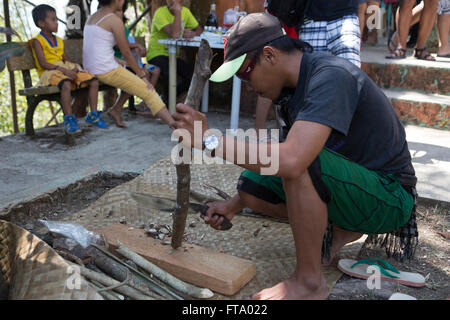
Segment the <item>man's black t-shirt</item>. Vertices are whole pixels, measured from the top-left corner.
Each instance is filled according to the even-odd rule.
[[[405,131],[389,100],[371,79],[364,72],[348,61],[327,53],[319,52],[315,53],[304,53],[301,63],[297,89],[285,89],[275,104],[280,104],[280,115],[290,130],[295,121],[301,120],[320,123],[333,128],[332,132],[325,146],[343,155],[352,161],[372,170],[384,173],[393,173],[404,186],[415,186],[417,181],[408,148]]]
[[[329,21],[333,20],[338,19],[346,15],[353,14],[357,14],[358,10],[359,0],[310,0],[309,7],[306,12],[306,17],[312,20],[319,21]]]

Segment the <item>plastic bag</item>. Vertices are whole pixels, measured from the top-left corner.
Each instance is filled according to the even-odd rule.
[[[236,23],[238,19],[238,12],[235,10],[231,8],[224,13],[224,16],[223,25],[229,27]]]
[[[89,231],[80,225],[71,223],[61,222],[55,221],[37,220],[46,226],[49,230],[49,231],[66,237],[74,240],[78,243],[84,248],[87,248],[90,244],[94,243],[99,244],[101,243],[101,237],[93,232]]]

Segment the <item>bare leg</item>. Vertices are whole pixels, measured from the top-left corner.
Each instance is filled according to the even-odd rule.
[[[98,97],[99,81],[97,80],[91,80],[89,84],[89,102],[91,111],[97,111],[98,101]]]
[[[360,27],[360,31],[361,39],[363,39],[363,36],[366,23],[366,13],[368,5],[368,2],[364,2],[364,3],[359,4],[358,11],[358,15]],[[363,42],[362,40],[361,43]]]
[[[369,29],[368,32],[368,38],[366,42],[369,45],[376,45],[378,41],[377,35],[378,37],[376,26],[375,28]],[[369,7],[374,6],[376,6],[378,11],[376,11],[377,15],[380,9],[380,5],[379,2],[377,2],[369,1],[368,4]],[[371,12],[370,10],[369,12]]]
[[[72,86],[70,81],[64,81],[64,82],[61,88],[61,103],[64,114],[65,115],[71,115],[72,113],[72,98],[71,94]]]
[[[262,200],[254,196],[240,190],[238,190],[238,195],[243,207],[249,208],[256,212],[269,216],[281,219],[288,219],[288,215],[287,208],[285,203],[275,204]],[[323,261],[323,265],[327,266],[330,265],[334,258],[339,252],[342,247],[351,242],[358,240],[363,234],[345,230],[333,224],[333,241],[331,247],[329,260]]]
[[[119,127],[125,128],[126,126],[123,122],[122,120],[121,113],[123,106],[128,99],[131,98],[129,94],[122,90],[118,98],[115,103],[107,112],[116,122],[116,125]]]
[[[290,278],[278,284],[271,288],[265,289],[258,293],[252,296],[253,299],[288,299],[292,300],[303,299],[325,299],[328,295],[328,291],[324,276],[321,269],[321,250],[323,237],[327,223],[328,216],[326,204],[321,200],[314,187],[307,171],[302,176],[292,179],[283,179],[283,185],[286,193],[289,221],[293,233],[296,250],[297,264],[295,271]]]
[[[412,10],[414,6],[415,0],[404,0],[400,2],[400,8],[398,22],[398,42],[397,44],[399,48],[406,49],[406,45],[408,38],[409,29],[411,25],[412,15]]]
[[[450,47],[448,39],[449,38],[450,26],[450,14],[443,14],[438,16],[438,24],[437,22],[439,37],[439,49],[437,54],[441,56],[444,56],[450,54]]]
[[[412,12],[412,16],[410,24],[410,28],[414,25],[419,22],[421,17],[423,8],[423,4],[421,3],[413,8]],[[397,47],[398,45],[398,33],[396,30],[392,36],[392,40]],[[397,9],[396,18],[396,24],[398,27],[399,23],[398,21],[399,19],[399,9]],[[396,49],[391,47],[392,51]]]
[[[420,21],[420,24],[418,36],[416,48],[421,49],[425,48],[427,41],[433,27],[436,16],[436,12],[437,8],[438,0],[424,0],[424,7]],[[428,52],[424,51],[422,53],[418,53],[421,57],[425,57]]]
[[[151,71],[150,77],[150,81],[153,86],[156,87],[157,83],[159,79],[161,70],[158,67]]]

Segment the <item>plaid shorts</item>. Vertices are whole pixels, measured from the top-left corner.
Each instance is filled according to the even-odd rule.
[[[444,14],[450,14],[450,0],[439,0],[438,6],[437,9],[437,14],[441,15]]]
[[[315,51],[324,51],[346,59],[360,67],[361,63],[360,58],[360,29],[358,17],[355,15],[347,15],[343,17],[332,21],[318,21],[308,20],[301,28],[299,34],[299,38],[304,41],[309,43],[313,47]]]

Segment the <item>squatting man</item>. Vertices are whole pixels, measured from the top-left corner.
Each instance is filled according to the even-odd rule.
[[[293,235],[297,261],[293,274],[283,282],[254,294],[252,299],[326,299],[329,293],[321,267],[328,264],[343,246],[367,234],[374,236],[401,237],[391,253],[403,259],[411,257],[417,244],[417,228],[415,218],[416,179],[405,137],[405,131],[388,99],[370,78],[358,68],[344,59],[320,52],[315,53],[307,43],[285,36],[278,18],[262,13],[256,13],[245,16],[225,34],[225,57],[223,65],[215,71],[210,80],[217,82],[225,81],[235,74],[253,91],[261,96],[272,100],[277,107],[277,113],[284,123],[286,135],[268,145],[269,158],[274,145],[279,149],[279,170],[272,175],[262,175],[261,170],[269,165],[258,158],[255,164],[249,163],[250,150],[258,149],[259,143],[239,140],[231,136],[204,135],[209,130],[206,116],[186,105],[178,104],[174,114],[175,128],[187,130],[192,138],[182,140],[189,147],[205,146],[210,152],[246,169],[239,178],[237,195],[227,201],[211,203],[204,221],[217,230],[225,216],[230,220],[245,207],[269,216],[288,219]],[[194,121],[202,121],[202,135],[194,134]],[[246,163],[239,163],[237,149],[245,150]],[[220,217],[211,218],[217,212]]]

